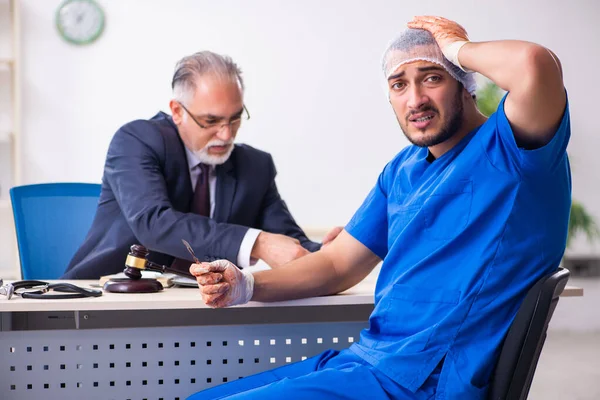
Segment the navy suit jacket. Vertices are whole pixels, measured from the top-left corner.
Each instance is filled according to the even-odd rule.
[[[162,265],[170,265],[174,257],[192,260],[181,240],[185,239],[190,243],[199,259],[203,261],[227,259],[235,263],[241,243],[249,227],[297,238],[306,249],[316,252],[321,245],[310,241],[296,223],[279,194],[274,180],[276,171],[271,155],[246,145],[236,145],[228,161],[216,167],[217,179],[213,219],[190,212],[193,192],[185,148],[171,117],[161,112],[149,120],[139,120],[126,124],[117,131],[109,145],[98,208],[90,231],[68,266],[62,279],[95,279],[104,275],[122,272],[131,244],[141,244],[150,250],[149,259]]]

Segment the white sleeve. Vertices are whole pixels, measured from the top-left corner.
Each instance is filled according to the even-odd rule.
[[[245,268],[251,265],[251,255],[252,249],[258,236],[262,231],[254,228],[249,228],[244,237],[241,243],[237,259],[237,266],[240,268]]]

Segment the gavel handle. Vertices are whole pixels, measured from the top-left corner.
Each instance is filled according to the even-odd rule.
[[[166,266],[157,264],[151,261],[147,260],[145,269],[151,271],[163,273],[171,273],[180,276],[193,279],[195,280],[195,277],[189,273],[173,269]]]

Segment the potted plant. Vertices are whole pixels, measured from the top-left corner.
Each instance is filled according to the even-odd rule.
[[[572,240],[578,233],[584,233],[589,241],[592,242],[600,236],[600,231],[593,217],[585,208],[582,204],[572,199],[572,202],[568,230],[567,249],[572,242]],[[499,104],[504,94],[500,88],[492,82],[487,82],[478,89],[476,98],[478,108],[484,115],[489,116],[496,111]]]

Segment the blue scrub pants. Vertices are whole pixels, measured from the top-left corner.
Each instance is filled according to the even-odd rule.
[[[410,400],[428,400],[434,398],[439,377],[439,368],[431,375],[417,393],[413,393],[397,384],[351,351],[347,349],[340,352],[331,350],[306,360],[261,373],[208,389],[190,396],[187,400],[207,400],[226,399],[231,400],[254,399],[268,400],[272,399],[283,400],[307,399],[311,400],[330,399],[387,399]]]

